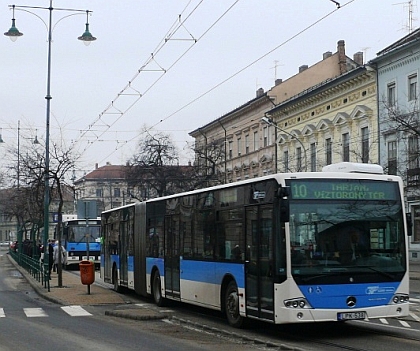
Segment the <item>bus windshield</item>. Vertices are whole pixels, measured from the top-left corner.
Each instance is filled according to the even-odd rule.
[[[68,231],[67,242],[76,242],[78,243],[86,241],[86,234],[90,235],[89,236],[89,241],[94,242],[98,241],[100,236],[100,226],[90,226],[88,227],[80,225],[69,225],[68,227]]]
[[[299,278],[301,283],[307,282],[311,284],[316,280],[325,281],[325,276],[347,276],[346,272],[353,276],[376,276],[376,279],[400,279],[406,268],[405,240],[401,199],[397,182],[351,180],[316,180],[293,180],[288,183],[291,187],[290,212],[291,269],[294,276]]]

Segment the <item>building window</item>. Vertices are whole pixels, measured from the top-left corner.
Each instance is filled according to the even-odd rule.
[[[233,141],[229,141],[228,144],[228,158],[231,159],[233,158]]]
[[[417,74],[415,74],[408,77],[408,95],[409,101],[412,101],[417,99]]]
[[[245,136],[245,154],[248,154],[250,150],[249,149],[249,145],[250,141],[249,134],[248,134],[246,135]]]
[[[390,107],[395,106],[396,98],[396,86],[395,82],[391,82],[393,83],[388,84],[387,89],[387,99],[388,107]]]
[[[388,174],[392,175],[396,175],[397,173],[397,142],[395,141],[392,141],[388,142]]]
[[[114,197],[120,197],[121,195],[120,196],[121,191],[120,193],[120,188],[114,188]]]
[[[287,149],[286,151],[284,151],[283,155],[284,171],[286,174],[289,170],[289,153]]]
[[[96,197],[102,198],[103,196],[103,189],[101,188],[97,188],[96,191]]]
[[[418,136],[410,136],[408,140],[408,169],[415,169],[419,168],[419,151]]]
[[[237,139],[237,144],[238,156],[241,156],[241,139],[239,136]]]
[[[328,165],[332,163],[332,142],[331,138],[327,138],[326,141],[326,164]]]
[[[296,152],[297,166],[297,170],[300,171],[302,170],[302,149],[303,148],[299,147],[297,149],[296,147]]]
[[[258,131],[254,131],[254,151],[257,151],[259,148],[259,142],[258,135]]]
[[[342,146],[343,162],[349,162],[350,160],[350,142],[349,133],[346,133],[342,134]]]
[[[310,159],[311,165],[310,163],[311,171],[312,172],[316,172],[316,143],[311,143],[310,146]]]
[[[368,163],[369,159],[369,131],[368,127],[365,127],[361,129],[362,143],[362,163]]]
[[[269,127],[267,126],[263,128],[263,146],[266,147],[269,145]]]

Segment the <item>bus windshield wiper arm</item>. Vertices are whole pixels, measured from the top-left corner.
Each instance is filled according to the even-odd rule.
[[[355,266],[358,268],[365,268],[370,270],[376,273],[378,273],[382,275],[391,279],[393,279],[396,277],[392,274],[387,272],[382,271],[371,266]]]

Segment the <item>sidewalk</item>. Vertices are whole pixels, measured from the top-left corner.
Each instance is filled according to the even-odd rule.
[[[34,278],[25,270],[16,263],[13,258],[8,255],[10,261],[27,280],[37,293],[46,299],[59,304],[66,305],[93,305],[116,304],[125,304],[126,302],[123,295],[117,293],[109,288],[99,284],[96,282],[90,286],[90,294],[88,294],[88,286],[82,284],[79,272],[75,271],[72,272],[64,270],[62,272],[62,287],[58,287],[58,273],[51,273],[50,287],[50,291]]]

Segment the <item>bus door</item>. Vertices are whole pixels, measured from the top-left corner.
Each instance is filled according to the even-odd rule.
[[[103,266],[104,264],[104,278],[108,279],[112,279],[112,275],[111,268],[112,268],[111,261],[111,253],[112,255],[111,248],[109,243],[110,231],[111,225],[107,223],[104,227],[102,227],[103,232],[102,233],[102,238],[104,239],[101,246],[101,250],[103,255],[104,261]]]
[[[175,298],[180,298],[180,255],[179,220],[179,216],[166,216],[165,219],[165,260],[164,258],[165,266],[165,291],[166,295]]]
[[[127,221],[123,221],[125,222],[120,222],[120,276],[120,280],[122,285],[126,286],[128,283],[128,275],[127,254],[127,238],[128,234],[127,229]]]
[[[274,320],[274,310],[273,271],[274,267],[273,254],[273,211],[272,206],[252,206],[246,208],[246,268],[245,272],[246,276],[246,305],[247,315],[269,320]]]

